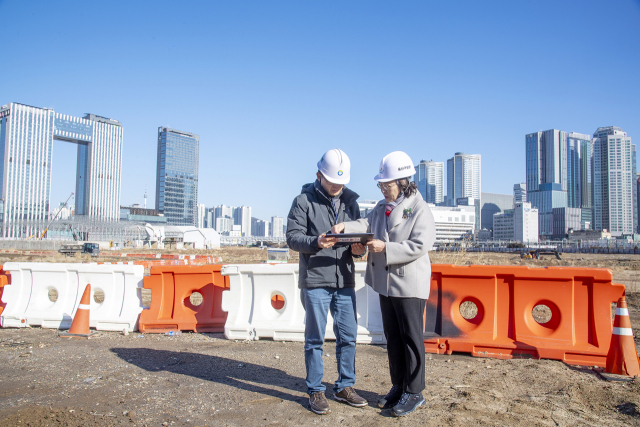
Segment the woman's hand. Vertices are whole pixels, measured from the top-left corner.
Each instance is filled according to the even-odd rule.
[[[367,243],[367,247],[368,247],[370,251],[377,253],[384,252],[385,250],[385,242],[382,241],[377,239],[374,239],[368,242]]]
[[[340,223],[335,225],[334,225],[331,230],[331,234],[339,234],[343,232],[345,228],[345,227],[344,223]]]
[[[356,243],[351,245],[352,255],[359,256],[364,254],[366,249],[364,245],[360,243]]]

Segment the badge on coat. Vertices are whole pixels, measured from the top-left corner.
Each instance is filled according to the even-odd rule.
[[[412,209],[410,208],[403,210],[403,214],[402,218],[405,219],[411,218],[413,214]]]

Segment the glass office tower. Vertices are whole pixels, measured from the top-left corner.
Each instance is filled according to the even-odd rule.
[[[11,103],[0,107],[0,189],[4,205],[3,228],[3,237],[23,237],[43,228],[38,224],[49,219],[53,140],[59,140],[78,145],[77,160],[75,202],[76,215],[85,215],[90,218],[117,221],[119,217],[123,130],[119,121],[87,113],[83,118],[57,113],[52,109],[40,108],[17,103]]]
[[[438,204],[444,202],[444,163],[440,162],[428,161],[422,160],[419,164],[415,166],[416,172],[414,176],[414,180],[422,197],[427,203]]]
[[[539,212],[539,232],[541,236],[553,236],[553,208],[568,207],[567,140],[567,133],[556,129],[526,134],[526,177],[527,199],[531,203],[533,208],[537,208]]]
[[[458,152],[452,158],[447,160],[447,200],[449,206],[455,206],[458,198],[472,197],[476,199],[481,199],[481,156],[466,154]]]
[[[188,226],[197,226],[197,213],[199,146],[199,136],[191,133],[179,131],[165,127],[159,127],[158,134],[157,168],[156,191],[156,210],[167,217],[167,223],[171,225]]]
[[[592,179],[591,166],[593,161],[591,136],[572,132],[567,134],[566,140],[567,142],[567,189],[568,207],[573,208],[581,208],[582,212],[581,227],[586,229],[587,223],[591,224],[592,220]]]

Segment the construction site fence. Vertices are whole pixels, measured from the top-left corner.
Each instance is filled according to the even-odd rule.
[[[68,241],[56,240],[22,240],[4,239],[0,239],[0,249],[13,249],[23,251],[27,250],[45,251],[47,250],[56,251],[61,248],[62,245],[69,243]]]
[[[541,248],[541,250],[547,250],[552,251],[557,250],[559,254],[566,253],[601,254],[640,254],[640,248],[609,247],[561,247],[557,248],[551,248],[547,249]],[[478,252],[503,253],[508,253],[519,254],[538,249],[538,247],[512,248],[504,247],[441,247],[437,247],[432,250],[438,251],[457,252],[455,251]]]
[[[283,341],[304,341],[304,308],[300,299],[297,264],[184,265],[206,261],[190,258],[169,260],[147,259],[126,263],[5,263],[0,277],[0,324],[4,327],[42,326],[56,328],[68,327],[78,306],[82,288],[92,283],[91,326],[103,330],[136,330],[160,333],[172,330],[190,330],[198,332],[224,332],[227,338],[250,340],[265,338]],[[441,354],[464,352],[477,356],[506,359],[517,357],[556,359],[572,364],[605,366],[613,331],[611,305],[624,295],[625,286],[613,283],[612,270],[599,268],[506,266],[462,266],[432,264],[431,280],[425,279],[424,286],[431,286],[425,312],[424,344],[426,352]],[[355,292],[357,303],[358,343],[385,343],[378,295],[364,283],[365,263],[355,263]],[[142,298],[142,288],[151,290],[150,306],[145,309]],[[144,276],[141,264],[165,262],[164,266],[150,264],[150,275]],[[335,339],[329,315],[325,338]],[[99,289],[103,298],[95,297]]]

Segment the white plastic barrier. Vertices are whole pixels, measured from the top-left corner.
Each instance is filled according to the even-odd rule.
[[[104,265],[72,263],[50,263],[10,262],[4,264],[3,269],[11,275],[11,284],[4,287],[2,302],[7,304],[0,317],[0,326],[5,327],[21,327],[36,326],[65,329],[69,327],[77,309],[86,285],[91,283],[90,326],[98,330],[121,331],[125,328],[130,331],[136,330],[139,316],[143,308],[141,294],[143,283],[144,267],[132,265]],[[104,294],[104,300],[100,303],[96,302],[95,294],[100,291]],[[57,299],[49,297],[52,290],[57,291]]]
[[[221,309],[229,313],[225,325],[225,336],[229,339],[256,340],[262,337],[266,337],[281,341],[304,341],[305,312],[300,299],[300,291],[298,287],[298,264],[244,264],[222,266],[221,275],[229,277],[230,289],[222,293]],[[356,263],[356,298],[358,329],[357,343],[385,343],[378,296],[372,289],[364,284],[365,263]],[[333,318],[329,312],[325,339],[335,339],[333,328]],[[273,308],[272,300],[275,296],[285,301],[281,309]]]

